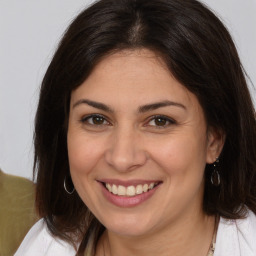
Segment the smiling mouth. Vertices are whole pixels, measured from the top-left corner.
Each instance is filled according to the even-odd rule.
[[[147,184],[148,183],[143,184],[139,184],[135,186],[131,185],[126,187],[122,185],[119,185],[107,183],[103,183],[103,184],[108,191],[113,194],[119,196],[127,197],[131,197],[145,193],[151,190],[160,184],[162,182],[154,182]]]

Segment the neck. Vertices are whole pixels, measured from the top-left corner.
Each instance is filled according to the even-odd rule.
[[[145,235],[133,237],[121,236],[110,231],[106,230],[100,240],[99,244],[101,249],[97,250],[97,252],[102,251],[101,253],[96,253],[96,255],[113,256],[121,255],[124,256],[139,256],[144,255],[151,256],[156,255],[167,256],[171,255],[180,256],[188,255],[206,256],[211,244],[214,231],[215,217],[206,215],[202,213],[184,217],[175,222],[171,225],[162,227],[161,229],[153,230]]]

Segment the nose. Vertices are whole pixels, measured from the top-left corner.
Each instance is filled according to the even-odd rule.
[[[147,156],[146,152],[143,148],[143,144],[140,136],[134,131],[130,131],[126,130],[119,130],[113,135],[111,139],[110,146],[106,152],[105,155],[106,162],[116,170],[120,172],[124,172],[131,171],[145,164],[147,160]]]

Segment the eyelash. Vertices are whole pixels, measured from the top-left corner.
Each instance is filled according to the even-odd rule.
[[[110,123],[106,118],[105,116],[98,114],[94,114],[87,116],[84,117],[80,120],[83,124],[87,124],[93,126],[99,127],[105,125],[110,125]],[[93,123],[93,118],[99,118],[103,120],[103,122],[107,122],[107,124],[101,123],[103,124],[97,124]],[[90,124],[89,120],[92,119],[92,121]]]
[[[151,117],[145,126],[152,126],[157,128],[158,129],[163,129],[170,126],[171,125],[173,125],[177,123],[172,119],[163,115],[156,115],[152,117]],[[148,125],[151,121],[155,121],[155,123],[157,119],[159,120],[160,118],[163,122],[164,121],[168,124],[160,125]]]
[[[156,115],[151,117],[150,117],[144,126],[147,127],[147,126],[151,127],[155,127],[157,129],[163,129],[172,125],[177,124],[175,123],[177,122],[172,119],[163,115]],[[83,117],[80,121],[81,122],[84,124],[90,125],[92,126],[99,127],[107,125],[111,125],[111,124],[104,115],[96,114],[91,114],[91,115]],[[149,123],[153,121],[155,121],[155,123],[158,118],[158,121],[162,121],[166,122],[162,125],[153,125]],[[97,124],[93,123],[93,118],[98,118],[102,120],[104,122],[100,124]],[[89,121],[91,118],[91,122]]]

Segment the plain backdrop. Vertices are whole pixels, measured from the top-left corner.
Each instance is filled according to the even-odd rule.
[[[93,2],[92,0],[0,0],[0,167],[4,172],[32,179],[33,153],[33,123],[38,97],[40,83],[60,38],[67,26],[72,20],[84,7]],[[252,83],[256,84],[256,10],[256,0],[201,0],[205,3],[216,13],[226,25],[231,33],[234,39],[244,66],[251,79]],[[256,91],[252,91],[254,101],[256,97]]]

